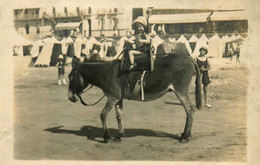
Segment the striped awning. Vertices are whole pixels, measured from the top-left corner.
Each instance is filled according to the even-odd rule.
[[[68,23],[58,23],[55,28],[57,30],[71,30],[79,28],[79,27],[81,23],[82,22],[70,22]]]
[[[149,23],[152,24],[170,24],[187,23],[198,23],[205,22],[207,21],[207,17],[211,14],[208,12],[206,13],[197,13],[179,14],[170,14],[156,15],[152,15],[149,19]]]

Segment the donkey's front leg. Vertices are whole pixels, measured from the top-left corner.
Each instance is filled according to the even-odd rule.
[[[101,121],[102,121],[102,125],[104,133],[104,136],[103,137],[105,142],[107,143],[109,141],[110,137],[109,131],[108,131],[106,119],[107,115],[112,108],[115,104],[116,102],[118,102],[111,99],[109,97],[105,106],[100,115]]]
[[[124,135],[123,120],[122,122],[123,112],[123,101],[121,100],[117,102],[115,106],[116,114],[116,116],[118,124],[119,135],[118,136],[116,139],[119,141],[121,141],[121,137],[125,136]]]

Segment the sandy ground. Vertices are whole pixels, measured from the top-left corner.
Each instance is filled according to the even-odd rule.
[[[209,88],[209,101],[213,107],[209,109],[205,107],[201,110],[195,112],[191,141],[184,145],[177,140],[183,131],[185,122],[185,113],[183,108],[173,93],[168,93],[164,96],[154,101],[146,103],[124,100],[124,116],[125,136],[120,143],[112,141],[117,134],[117,124],[115,111],[111,111],[108,116],[108,124],[112,138],[110,142],[106,144],[102,142],[102,136],[101,122],[99,116],[106,100],[102,100],[99,104],[93,107],[85,107],[78,102],[74,104],[67,99],[67,95],[68,85],[57,86],[57,68],[53,67],[43,68],[29,68],[25,66],[29,63],[27,58],[14,58],[15,65],[14,72],[15,77],[14,124],[14,158],[20,160],[139,160],[193,161],[246,161],[247,147],[247,128],[246,124],[247,112],[246,102],[247,96],[247,69],[240,64],[229,64],[229,61],[225,59],[211,59],[212,67],[210,74],[212,82]],[[94,88],[83,96],[89,104],[98,100],[102,96],[102,92],[98,88]],[[194,104],[194,83],[191,87],[190,98]],[[66,76],[70,70],[71,66],[66,66]]]

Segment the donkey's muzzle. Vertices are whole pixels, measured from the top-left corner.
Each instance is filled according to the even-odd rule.
[[[68,98],[71,102],[75,102],[78,101],[78,97],[73,93],[70,91],[68,93]]]

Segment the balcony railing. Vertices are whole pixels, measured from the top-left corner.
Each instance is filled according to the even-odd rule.
[[[36,19],[40,19],[40,16],[38,15],[25,15],[19,16],[21,15],[18,15],[14,16],[14,19],[17,20],[27,20]]]

